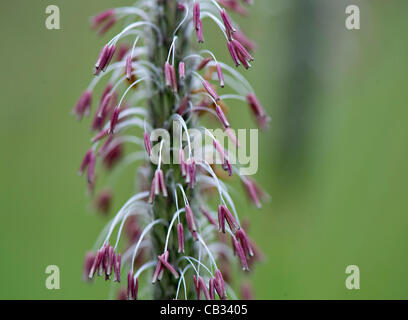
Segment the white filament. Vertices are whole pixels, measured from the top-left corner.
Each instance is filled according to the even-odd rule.
[[[186,196],[184,189],[180,183],[179,183],[175,186],[177,187],[181,190],[185,204],[185,206],[189,205],[188,198]]]
[[[208,17],[210,18],[217,24],[227,40],[228,41],[229,41],[228,37],[226,33],[225,28],[222,22],[216,17],[211,13],[207,11],[203,11],[201,14],[201,15],[203,18]]]
[[[143,128],[143,120],[139,118],[134,118],[122,122],[117,125],[115,129],[115,133],[129,127],[135,126],[141,128]]]
[[[187,140],[189,151],[189,157],[193,156],[192,155],[192,152],[190,139],[187,126],[183,118],[178,114],[173,114],[171,117],[171,119],[175,118],[180,122],[183,127],[186,134]]]
[[[141,242],[146,234],[149,232],[152,227],[159,223],[166,224],[168,223],[163,219],[157,219],[146,226],[139,238],[134,250],[131,262],[131,270],[133,274],[133,271],[134,261],[138,250]]]
[[[205,265],[201,262],[195,258],[190,256],[183,256],[180,258],[183,258],[189,260],[190,262],[191,263],[190,259],[191,260],[202,266],[212,277],[213,275],[213,274],[211,270]],[[199,275],[198,270],[194,268],[196,270],[197,274],[198,275]]]
[[[220,100],[226,100],[231,99],[243,101],[246,101],[246,98],[240,95],[228,94],[220,96]]]
[[[131,88],[136,85],[142,81],[145,81],[146,79],[147,78],[142,78],[140,79],[139,79],[133,82],[126,90],[122,96],[119,102],[118,107],[119,109],[126,95]]]
[[[146,21],[139,21],[141,22],[136,22],[129,25],[125,28],[118,34],[114,37],[108,42],[108,45],[115,44],[116,44],[121,37],[128,31],[134,28],[141,26],[147,25],[152,27],[157,33],[158,34],[160,43],[162,42],[162,37],[160,29],[154,24],[150,22]]]
[[[183,281],[184,291],[185,300],[187,300],[187,292],[185,279],[184,275],[187,270],[191,268],[191,265],[187,265],[183,270],[179,269],[180,273],[180,280],[179,278],[176,294],[175,299],[177,300],[180,287],[181,283],[181,281]]]
[[[134,7],[118,7],[120,8],[116,8],[115,10],[117,14],[136,14],[143,18],[144,20],[148,21],[150,20],[148,15],[142,10],[138,8]]]
[[[179,215],[180,213],[185,212],[185,209],[183,208],[178,210],[177,210],[173,216],[173,217],[169,225],[167,234],[164,248],[164,252],[166,252],[168,247],[168,243],[172,227],[176,219]]]
[[[173,33],[173,37],[175,36],[177,32],[186,20],[189,14],[189,9],[187,5],[186,9],[186,13],[184,17],[177,27],[176,28],[174,32]]]
[[[209,256],[212,261],[212,263],[216,270],[217,268],[218,270],[214,257],[211,252],[202,238],[200,234],[197,233],[198,238],[199,240],[206,250]]]
[[[104,243],[107,243],[119,219],[121,219],[121,217],[125,210],[132,204],[140,200],[148,197],[149,196],[149,192],[145,191],[137,194],[128,200],[125,204],[119,211],[113,220],[108,233],[105,239]]]
[[[209,164],[204,160],[197,162],[197,164],[204,168],[213,178],[217,185],[217,188],[219,193],[220,199],[223,204],[225,204],[225,202],[222,195],[222,189],[218,178]]]
[[[254,92],[253,88],[252,87],[242,74],[237,71],[228,65],[222,62],[219,62],[220,66],[224,69],[231,73],[234,76],[246,86],[249,92]]]
[[[136,280],[140,275],[142,272],[156,265],[157,261],[152,261],[154,260],[150,261],[142,265],[137,271],[134,276],[134,280],[136,281]]]

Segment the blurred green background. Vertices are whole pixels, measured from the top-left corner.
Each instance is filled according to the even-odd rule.
[[[256,268],[251,276],[257,299],[339,299],[372,298],[399,299],[408,298],[408,256],[407,164],[408,148],[406,77],[408,62],[407,20],[408,0],[380,1],[258,0],[251,10],[253,16],[242,22],[243,28],[258,44],[256,60],[247,75],[272,118],[271,129],[260,136],[260,155],[258,179],[271,196],[271,201],[259,212],[244,202],[240,187],[234,196],[240,212],[251,219],[251,233],[268,259]],[[101,280],[90,286],[81,281],[82,264],[85,251],[91,248],[106,220],[90,210],[84,181],[76,173],[83,154],[88,147],[89,127],[78,123],[69,113],[91,78],[92,66],[103,41],[90,30],[88,17],[119,2],[110,0],[86,1],[2,0],[0,6],[1,63],[0,82],[1,94],[0,221],[0,271],[3,275],[0,285],[0,299],[106,299],[110,288]],[[345,6],[356,3],[361,9],[361,30],[349,31],[345,28]],[[62,30],[46,30],[44,23],[48,4],[58,5],[61,11]],[[59,265],[61,273],[61,290],[45,289],[45,267],[52,264]],[[347,290],[345,268],[353,264],[359,266],[361,274],[360,290]],[[207,33],[207,44],[221,56],[227,58],[224,41]],[[247,112],[231,112],[232,122],[238,128],[248,127]],[[123,199],[115,199],[115,209],[130,195],[130,185],[121,184],[117,192],[123,194]],[[233,111],[243,106],[230,104]]]

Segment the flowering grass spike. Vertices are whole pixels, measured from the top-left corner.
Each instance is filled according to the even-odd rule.
[[[240,222],[238,214],[225,182],[236,177],[241,180],[250,200],[259,208],[266,195],[252,179],[242,175],[221,142],[212,136],[210,148],[221,160],[220,166],[196,157],[192,149],[193,139],[188,133],[193,128],[210,135],[201,124],[205,115],[215,116],[216,122],[236,148],[240,145],[227,118],[228,110],[224,101],[233,98],[245,103],[261,128],[267,128],[269,119],[250,85],[237,68],[242,64],[241,70],[249,69],[255,44],[245,36],[231,14],[246,15],[250,1],[227,0],[140,0],[132,6],[109,9],[91,18],[91,25],[99,35],[106,35],[115,28],[121,30],[100,49],[94,67],[94,77],[72,111],[79,120],[93,113],[91,146],[86,153],[79,170],[79,174],[86,174],[89,192],[94,198],[95,208],[105,215],[109,213],[115,194],[115,183],[122,172],[133,166],[138,166],[137,181],[139,190],[135,193],[129,192],[130,197],[101,232],[93,249],[85,255],[83,278],[89,282],[97,276],[119,283],[118,297],[122,299],[218,299],[237,298],[232,288],[231,267],[236,264],[247,273],[262,255],[248,235],[248,230]],[[207,23],[215,23],[232,59],[232,66],[217,59],[215,53],[204,46]],[[252,297],[252,291],[243,280],[241,290],[246,298]],[[171,123],[178,123],[181,133],[179,138],[170,129]],[[170,161],[166,161],[165,150],[170,144],[174,151]],[[170,134],[158,137],[154,133],[158,130],[167,130]],[[92,98],[100,88],[102,94],[98,100]],[[100,102],[92,111],[92,101]]]

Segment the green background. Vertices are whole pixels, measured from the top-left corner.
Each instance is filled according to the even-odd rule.
[[[408,42],[406,38],[408,2],[404,0],[330,1],[258,0],[251,10],[253,16],[242,22],[245,30],[259,44],[253,68],[246,74],[272,119],[270,130],[260,136],[260,157],[257,178],[272,198],[259,212],[244,202],[239,186],[234,196],[241,214],[251,219],[251,234],[268,258],[250,275],[258,299],[346,299],[367,298],[408,299],[408,269],[407,246],[408,237],[407,182],[408,131],[407,126],[407,70]],[[88,146],[89,127],[79,123],[69,114],[73,105],[90,80],[93,63],[104,40],[97,37],[89,28],[88,17],[119,2],[110,0],[86,1],[2,0],[0,6],[1,65],[0,78],[0,135],[1,139],[0,164],[0,273],[0,299],[106,299],[110,288],[101,280],[90,286],[80,281],[84,252],[90,248],[106,220],[89,210],[84,180],[75,175],[82,157]],[[350,3],[359,5],[361,12],[361,30],[349,31],[345,28],[345,6]],[[46,30],[44,23],[48,4],[57,4],[61,11],[61,30]],[[45,267],[53,264],[59,266],[61,273],[61,290],[45,289]],[[228,58],[224,42],[207,22],[206,44],[221,56]],[[253,124],[240,104],[230,104],[232,124],[239,129]],[[353,264],[359,266],[361,274],[360,290],[347,290],[345,268]],[[130,193],[130,183],[120,185],[116,192],[124,195],[113,204],[117,209]]]

